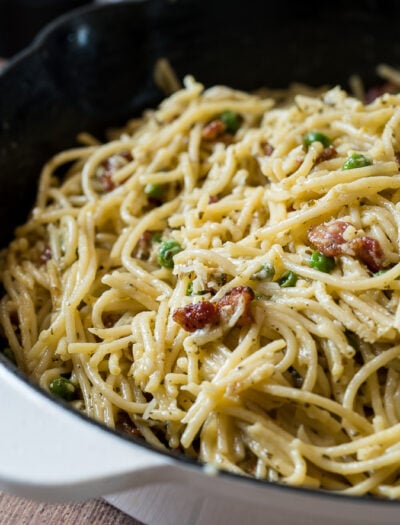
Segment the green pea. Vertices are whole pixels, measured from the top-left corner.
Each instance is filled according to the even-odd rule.
[[[55,395],[67,401],[70,401],[76,398],[76,388],[74,384],[68,379],[62,376],[60,376],[51,381],[49,385],[49,390]]]
[[[193,283],[192,281],[188,284],[186,292],[186,296],[200,296],[205,295],[210,292],[207,290],[201,290],[197,292],[194,292],[193,289]]]
[[[364,167],[371,165],[372,165],[372,161],[362,154],[358,153],[354,153],[349,157],[347,158],[342,167],[342,170],[346,170],[359,168]]]
[[[295,286],[298,279],[298,276],[293,272],[291,271],[287,271],[282,274],[281,278],[277,281],[279,285],[283,288],[289,287],[293,287]]]
[[[251,277],[252,280],[257,280],[261,281],[266,280],[270,280],[274,277],[275,273],[275,270],[272,264],[268,263],[264,263]]]
[[[237,113],[233,111],[229,110],[225,110],[220,114],[219,119],[220,120],[225,124],[227,133],[232,133],[230,134],[236,133],[236,132],[239,128],[241,124],[242,120],[241,116]]]
[[[388,272],[391,268],[385,268],[387,269],[383,269],[378,271],[373,274],[374,277],[377,277],[382,275]],[[394,280],[400,280],[400,276],[399,276]]]
[[[13,363],[17,365],[14,353],[10,347],[5,347],[3,350],[3,355]]]
[[[314,251],[311,256],[309,263],[310,266],[322,272],[327,273],[331,272],[335,266],[335,261],[333,257],[329,257],[318,251]]]
[[[162,184],[155,184],[149,183],[145,185],[144,191],[148,197],[157,199],[161,198],[164,195],[166,190],[166,186]]]
[[[331,140],[324,134],[317,131],[310,131],[303,137],[303,141],[305,145],[307,148],[314,142],[320,142],[325,148],[330,146],[331,142]]]
[[[159,232],[157,232],[153,234],[151,238],[152,243],[160,243],[162,239],[162,234]]]
[[[178,253],[182,251],[182,247],[178,242],[174,241],[163,241],[160,246],[158,253],[158,258],[157,258],[159,265],[163,267],[173,269],[174,265],[173,257]]]

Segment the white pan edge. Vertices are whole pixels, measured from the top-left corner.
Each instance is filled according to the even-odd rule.
[[[325,525],[377,524],[398,525],[400,518],[400,503],[331,496],[320,492],[289,489],[232,476],[209,475],[211,471],[197,468],[122,439],[115,435],[61,407],[22,380],[9,369],[0,363],[0,488],[15,494],[44,501],[62,501],[81,500],[106,494],[113,494],[105,498],[112,504],[150,525],[210,525],[269,524],[267,525],[290,524],[303,525],[319,520]]]

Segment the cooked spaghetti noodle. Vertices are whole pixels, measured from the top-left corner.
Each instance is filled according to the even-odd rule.
[[[219,468],[272,481],[356,494],[371,494],[394,498],[400,496],[400,310],[399,205],[400,95],[385,94],[367,106],[336,88],[317,96],[297,95],[291,103],[274,106],[274,100],[219,87],[207,89],[187,76],[184,88],[113,136],[110,142],[101,144],[84,134],[84,146],[57,154],[42,170],[36,204],[27,223],[19,228],[5,254],[2,278],[6,293],[1,302],[0,317],[4,334],[19,366],[44,387],[69,400],[77,409],[110,426],[136,433],[156,447],[176,449]]]

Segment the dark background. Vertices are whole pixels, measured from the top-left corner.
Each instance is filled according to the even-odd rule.
[[[159,57],[167,57],[181,79],[188,72],[206,85],[221,83],[248,90],[263,86],[284,87],[293,81],[301,81],[316,86],[324,84],[347,86],[349,76],[357,72],[368,86],[378,84],[375,66],[383,61],[393,66],[400,66],[400,1],[369,0],[324,2],[313,0],[297,2],[258,0],[140,0],[80,9],[73,17],[66,16],[40,33],[31,46],[6,67],[0,78],[0,247],[9,241],[15,226],[23,221],[32,205],[41,166],[55,152],[74,145],[75,136],[82,130],[89,131],[100,137],[107,126],[120,124],[159,102],[163,96],[153,81],[154,64]],[[75,0],[0,0],[0,55],[10,56],[32,39],[39,26],[59,12],[83,2]]]
[[[0,0],[0,56],[5,57],[10,57],[30,43],[38,32],[44,25],[60,15],[72,9],[91,3],[90,0]]]

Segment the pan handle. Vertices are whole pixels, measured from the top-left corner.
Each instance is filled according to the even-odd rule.
[[[12,370],[12,365],[6,365],[0,362],[0,488],[18,495],[40,500],[55,501],[81,500],[130,488],[136,488],[157,480],[171,480],[180,468],[173,465],[173,459],[144,446],[125,440],[99,425],[90,423],[84,418],[55,402],[18,375],[18,371]]]

